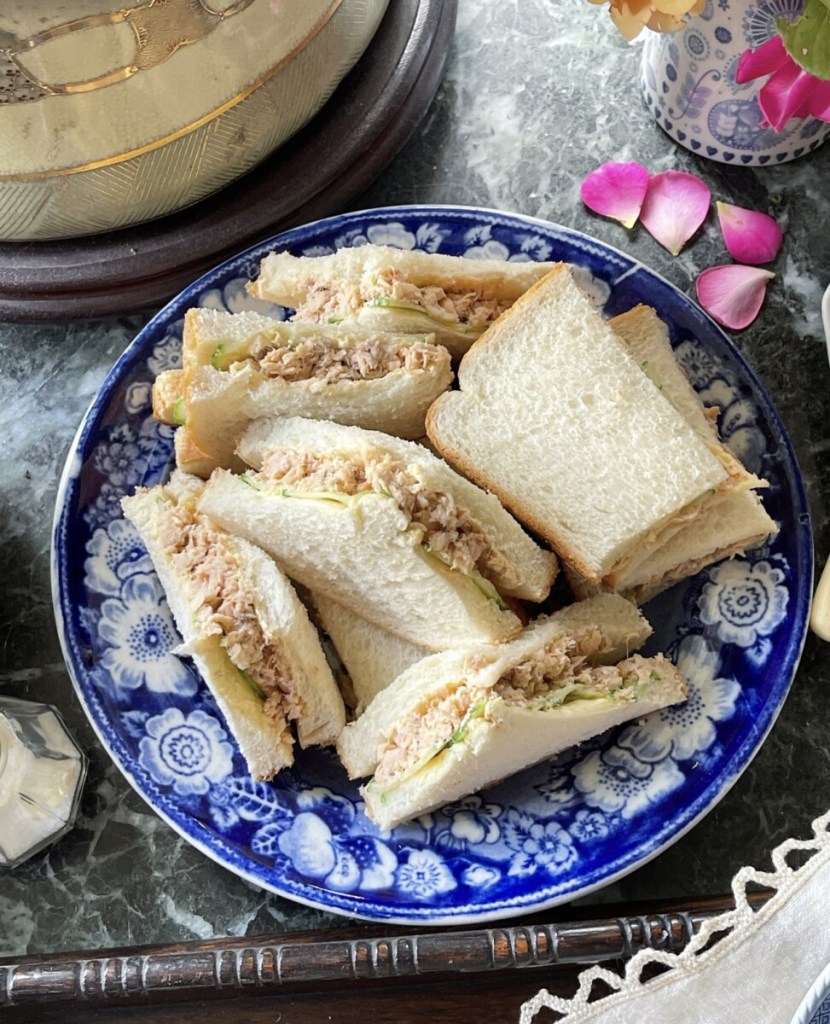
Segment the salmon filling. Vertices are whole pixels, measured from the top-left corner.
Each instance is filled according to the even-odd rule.
[[[469,574],[476,570],[489,580],[496,576],[506,588],[519,583],[515,571],[493,546],[476,519],[447,493],[429,489],[419,477],[402,462],[385,453],[370,453],[365,456],[305,453],[289,449],[279,449],[270,453],[263,462],[262,475],[284,487],[310,493],[334,492],[349,495],[372,492],[390,495],[422,534],[422,544],[454,570]]]
[[[471,289],[454,290],[435,285],[418,286],[404,279],[399,271],[389,270],[371,281],[352,286],[345,290],[326,284],[310,282],[305,300],[297,308],[293,319],[312,322],[325,322],[353,315],[363,306],[379,299],[387,299],[420,307],[429,316],[441,322],[484,329],[512,304],[509,300],[502,300]]]
[[[161,540],[171,557],[174,568],[191,582],[194,592],[191,608],[199,621],[201,636],[219,636],[221,644],[234,666],[248,677],[262,693],[264,712],[284,734],[289,728],[289,722],[300,717],[303,707],[281,649],[266,640],[250,593],[228,546],[226,536],[212,527],[208,519],[185,505],[172,506],[161,531]]]
[[[654,671],[654,660],[634,655],[614,665],[591,665],[588,660],[605,646],[602,632],[597,628],[589,628],[571,635],[559,637],[513,666],[491,687],[477,686],[464,682],[450,684],[401,719],[378,751],[378,765],[373,779],[380,783],[389,782],[463,737],[465,723],[489,701],[498,698],[509,704],[521,705],[536,701],[541,709],[565,704],[573,692],[573,699],[608,696],[621,701],[634,700],[639,684],[646,682]],[[470,662],[471,671],[481,667],[474,655]]]
[[[328,341],[304,339],[291,346],[276,344],[273,338],[262,338],[254,342],[247,359],[238,361],[248,363],[269,378],[294,382],[315,379],[330,385],[345,380],[352,381],[378,379],[400,369],[421,373],[433,366],[442,352],[436,345],[416,340],[411,344],[392,344],[379,335],[360,339],[348,345],[337,346]]]

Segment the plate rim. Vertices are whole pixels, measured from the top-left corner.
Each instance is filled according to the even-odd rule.
[[[828,962],[805,993],[799,1006],[792,1018],[790,1024],[813,1024],[814,1014],[830,996],[830,962]]]
[[[251,245],[203,273],[169,301],[140,330],[108,372],[82,418],[69,449],[59,483],[53,520],[51,556],[52,599],[63,657],[77,697],[100,742],[125,779],[155,813],[189,843],[225,869],[258,888],[314,909],[370,921],[404,924],[459,925],[499,920],[517,913],[543,911],[587,895],[644,866],[683,837],[726,796],[757,755],[780,714],[797,671],[807,637],[810,596],[812,591],[814,542],[805,484],[790,438],[774,404],[754,369],[731,338],[680,288],[630,254],[581,231],[539,217],[487,207],[429,203],[368,208],[322,217]],[[624,276],[642,271],[658,281],[718,335],[748,383],[764,417],[783,446],[782,471],[798,503],[796,548],[810,572],[798,573],[797,602],[787,617],[800,622],[800,635],[791,636],[780,668],[787,670],[783,693],[762,729],[754,721],[739,749],[740,765],[726,766],[683,811],[684,825],[660,842],[653,837],[665,833],[665,823],[650,836],[651,851],[638,857],[633,853],[618,869],[566,893],[532,901],[526,893],[481,908],[467,907],[443,915],[437,905],[411,906],[403,913],[395,906],[320,887],[334,902],[314,899],[305,894],[274,886],[235,861],[240,855],[235,850],[224,856],[155,805],[103,732],[77,678],[75,660],[69,644],[62,600],[67,600],[60,571],[58,549],[69,512],[67,499],[74,480],[80,480],[79,459],[85,443],[97,428],[114,387],[159,329],[180,318],[191,303],[193,293],[203,293],[218,278],[228,278],[229,266],[246,262],[278,247],[287,248],[311,235],[355,222],[406,217],[426,218],[443,215],[524,227],[538,227],[584,245],[588,243],[630,265]],[[189,814],[182,812],[196,830],[226,848],[232,844]]]

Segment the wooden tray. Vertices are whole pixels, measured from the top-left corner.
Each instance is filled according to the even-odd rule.
[[[54,242],[0,243],[0,319],[27,321],[123,315],[158,308],[199,275],[239,250],[292,226],[320,218],[343,209],[366,189],[410,138],[438,89],[455,25],[457,0],[393,0],[369,48],[316,117],[258,168],[206,200],[170,216],[118,232]]]

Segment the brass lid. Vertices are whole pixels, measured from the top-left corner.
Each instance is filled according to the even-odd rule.
[[[27,0],[3,3],[0,17],[0,178],[49,176],[123,160],[191,132],[236,105],[309,45],[337,10],[343,0],[305,0],[301,3],[257,0],[147,0],[126,8],[121,0],[86,0],[82,3],[52,3],[47,10]]]

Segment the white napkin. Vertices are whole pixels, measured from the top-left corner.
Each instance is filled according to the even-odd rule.
[[[627,964],[624,977],[598,965],[581,973],[578,992],[568,1001],[543,990],[521,1007],[520,1024],[529,1024],[544,1006],[564,1014],[556,1023],[630,1024],[637,1021],[668,1021],[683,1024],[789,1024],[816,978],[830,961],[830,811],[814,822],[812,840],[787,840],[772,854],[773,872],[744,867],[738,873],[731,884],[737,908],[705,923],[684,950],[677,954],[646,950],[636,954]],[[777,891],[756,913],[749,907],[745,897],[747,886],[754,882]],[[640,974],[647,964],[665,964],[671,968],[651,981],[640,982]],[[592,984],[599,978],[613,989],[609,995],[589,1002]],[[806,851],[791,868],[786,857],[794,851]],[[723,932],[728,933],[709,949],[705,949],[711,937]]]

